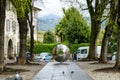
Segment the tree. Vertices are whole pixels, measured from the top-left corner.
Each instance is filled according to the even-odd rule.
[[[33,12],[35,9],[34,9],[34,2],[35,0],[30,0],[29,4],[30,12],[29,13],[30,13],[30,15],[27,15],[27,20],[28,20],[29,26],[30,27],[30,60],[33,61],[34,58],[34,55],[33,55],[33,49],[34,49],[34,27],[36,27],[33,25]],[[39,0],[43,4],[43,0]],[[36,1],[38,1],[36,0]]]
[[[108,0],[95,0],[95,2],[92,0],[86,0],[87,2],[87,4],[90,16],[91,20],[91,30],[90,39],[90,43],[89,56],[88,55],[89,59],[95,59],[96,55],[95,57],[96,49],[96,42],[98,37],[99,31],[100,33],[102,19],[104,12],[104,11],[106,7],[109,2]]]
[[[71,7],[67,10],[63,9],[64,15],[65,15],[61,21],[60,20],[60,25],[58,25],[62,27],[59,29],[63,29],[61,30],[64,35],[66,40],[67,40],[71,43],[78,43],[89,42],[90,27],[88,26],[86,21],[76,8],[72,6],[73,7]]]
[[[28,30],[27,25],[28,27],[27,22],[27,17],[26,17],[30,11],[29,5],[31,5],[28,3],[31,3],[30,0],[10,0],[16,9],[17,15],[17,19],[19,24],[19,28],[20,40],[20,47],[18,61],[17,60],[18,64],[26,64],[27,60],[26,62],[26,53],[27,49],[26,45],[27,39],[27,32]]]
[[[55,34],[60,38],[60,42],[63,42],[64,40],[64,35],[65,37],[64,32],[63,30],[64,30],[60,22],[55,28]]]
[[[118,3],[117,10],[118,8],[117,13],[118,14],[117,19],[118,31],[118,39],[116,40],[118,40],[117,44],[118,42],[117,48],[116,61],[116,63],[114,67],[116,69],[120,69],[120,0],[118,0]]]
[[[91,30],[90,39],[90,43],[89,56],[88,55],[89,59],[95,59],[96,47],[96,42],[101,28],[101,24],[103,21],[102,20],[104,12],[104,9],[105,11],[107,4],[108,6],[109,0],[86,0],[87,4],[87,8],[81,10],[88,10],[90,15],[91,23]],[[78,4],[81,9],[82,5],[82,3],[81,5],[79,0],[63,0],[61,1],[66,1],[72,3],[70,4],[74,4],[78,3]]]
[[[30,16],[28,13],[27,18],[29,24],[30,30],[30,60],[33,61],[34,56],[33,56],[34,42],[34,26],[32,25],[33,21],[33,12],[34,4],[33,6],[34,2],[35,1],[31,0],[29,4],[30,12]]]
[[[44,38],[43,42],[46,43],[54,43],[55,41],[55,37],[51,31],[47,31],[44,35]]]
[[[4,70],[4,65],[5,67],[4,60],[4,30],[5,20],[5,16],[6,4],[6,0],[0,0],[0,72]]]
[[[26,54],[27,50],[26,46],[27,38],[27,30],[28,32],[27,25],[27,18],[23,19],[22,18],[18,18],[19,27],[20,39],[20,50],[18,60],[18,64],[25,64],[26,62]]]
[[[105,29],[105,33],[102,41],[102,47],[101,51],[100,62],[105,63],[107,63],[107,57],[108,49],[108,45],[110,40],[111,34],[112,36],[114,26],[115,24],[116,16],[116,12],[115,8],[116,8],[115,2],[117,2],[115,0],[111,0],[110,3],[110,12],[109,21]]]

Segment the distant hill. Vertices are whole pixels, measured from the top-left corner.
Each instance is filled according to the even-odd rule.
[[[41,17],[38,18],[38,30],[46,31],[51,30],[53,30],[57,24],[58,24],[61,19],[61,17],[53,14],[51,14]]]
[[[38,18],[38,30],[46,31],[51,30],[53,30],[62,18],[62,17],[52,14],[51,14],[41,17]],[[90,23],[90,17],[84,17],[87,21],[90,26],[91,21]],[[105,27],[105,22],[106,24],[105,20],[102,24],[102,29],[106,28]]]

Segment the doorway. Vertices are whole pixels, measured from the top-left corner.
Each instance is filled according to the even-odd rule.
[[[13,52],[13,43],[11,39],[10,39],[8,43],[8,59],[14,59]]]

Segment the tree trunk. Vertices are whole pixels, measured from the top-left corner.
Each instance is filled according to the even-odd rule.
[[[20,50],[18,60],[18,64],[25,64],[26,62],[26,55],[27,47],[26,49],[27,36],[27,30],[28,32],[27,23],[27,19],[26,18],[22,19],[24,18],[20,18],[18,17],[19,28],[20,38]]]
[[[4,62],[4,31],[5,17],[5,12],[6,0],[0,0],[0,72],[4,70],[4,65],[5,67]]]
[[[108,44],[113,31],[113,27],[115,23],[116,17],[115,5],[116,7],[115,2],[115,0],[111,0],[110,7],[110,17],[108,25],[106,27],[104,36],[102,42],[101,54],[100,58],[100,62],[103,63],[107,63],[107,59],[108,53],[107,55],[108,51]]]
[[[120,69],[120,0],[118,2],[118,17],[117,21],[118,29],[118,43],[117,50],[116,59],[116,63],[114,67],[116,69]]]
[[[100,21],[99,22],[95,20],[90,20],[92,21],[91,26],[91,31],[90,42],[89,55],[88,57],[91,61],[91,59],[94,60],[96,59],[96,43],[98,36],[98,35],[100,31],[100,23],[99,25]],[[94,27],[93,28],[93,26],[94,26]]]
[[[35,1],[31,0],[31,3],[29,3],[30,11],[30,17],[28,13],[27,18],[27,19],[29,23],[30,31],[30,60],[33,61],[34,59],[33,51],[34,47],[34,32],[33,19],[33,8],[34,4],[33,6],[34,2]]]
[[[120,69],[120,17],[118,17],[119,22],[118,27],[118,43],[117,50],[116,59],[116,63],[114,67],[116,69]],[[120,7],[118,8],[120,9]],[[119,10],[119,11],[120,11],[120,10]]]
[[[34,26],[33,26],[30,28],[31,32],[30,33],[31,37],[31,41],[30,44],[31,42],[30,53],[31,53],[30,56],[30,60],[33,61],[34,59],[33,51],[34,47]]]
[[[102,43],[101,53],[100,57],[100,61],[98,62],[103,63],[107,63],[107,58],[108,46],[109,40],[111,35],[112,34],[108,32],[111,31],[107,29],[108,28],[110,27],[108,26],[106,26],[106,27],[106,31],[103,38]]]
[[[94,0],[96,1],[90,0],[86,0],[89,11],[89,12],[91,19],[91,30],[90,43],[89,54],[88,58],[91,59],[96,59],[96,55],[95,57],[96,53],[96,44],[97,38],[101,28],[101,22],[103,13],[104,15],[104,10],[106,7],[109,1],[107,0]],[[93,5],[94,3],[94,7]]]

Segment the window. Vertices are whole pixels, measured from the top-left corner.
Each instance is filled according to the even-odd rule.
[[[78,48],[77,53],[80,53],[81,50],[79,49]]]
[[[12,23],[12,30],[15,34],[16,28],[16,22],[14,20]]]
[[[87,54],[87,49],[81,49],[81,54]]]
[[[9,32],[10,30],[10,20],[8,18],[6,21],[6,31]]]

